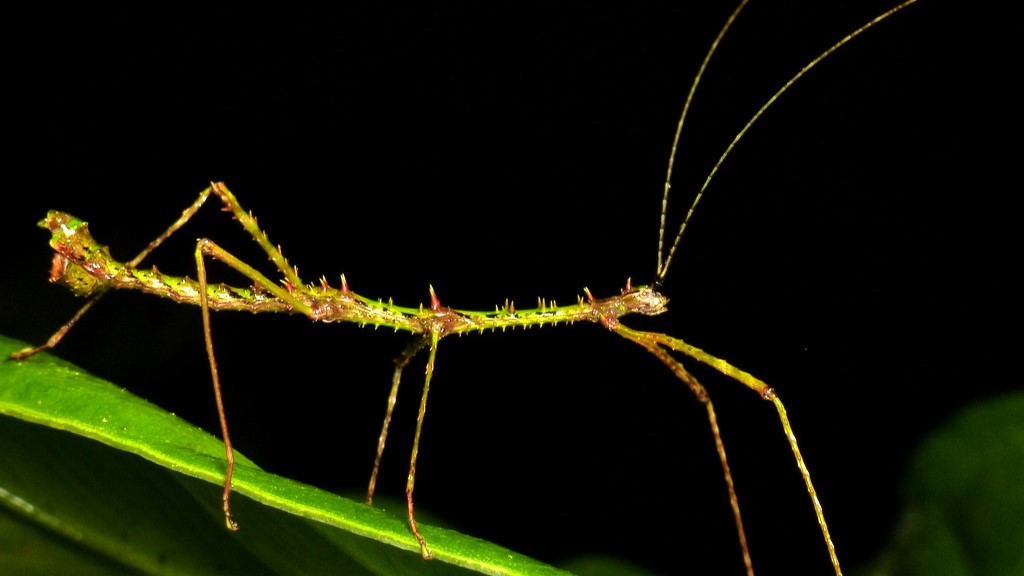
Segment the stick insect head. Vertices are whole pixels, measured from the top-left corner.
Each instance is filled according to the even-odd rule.
[[[667,306],[669,299],[656,290],[655,286],[639,286],[626,289],[621,296],[623,304],[630,313],[637,313],[650,316],[658,315],[667,311]]]

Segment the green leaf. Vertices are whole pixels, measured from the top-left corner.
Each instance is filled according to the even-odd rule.
[[[232,505],[242,527],[236,534],[225,529],[219,501],[225,467],[223,444],[216,438],[149,403],[62,360],[43,353],[18,363],[8,357],[26,344],[0,336],[0,415],[0,467],[0,541],[11,544],[0,547],[0,573],[9,574],[400,574],[457,574],[470,570],[490,574],[562,574],[566,573],[495,545],[445,529],[420,525],[437,559],[424,562],[404,518],[261,470],[237,452]]]
[[[1024,393],[1018,392],[972,404],[930,436],[914,455],[904,487],[904,512],[897,534],[889,548],[871,567],[870,573],[882,575],[1024,575]]]

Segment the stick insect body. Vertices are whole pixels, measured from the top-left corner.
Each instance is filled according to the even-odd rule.
[[[372,501],[390,423],[404,367],[422,350],[428,355],[405,493],[409,524],[424,558],[432,557],[429,545],[417,526],[413,498],[417,457],[428,395],[440,340],[451,335],[516,327],[541,326],[590,321],[648,350],[671,370],[705,407],[721,465],[747,573],[754,574],[738,502],[714,407],[706,390],[673,353],[687,356],[737,380],[773,404],[807,490],[835,573],[841,574],[840,564],[809,472],[779,395],[759,378],[676,338],[659,333],[632,329],[622,322],[629,314],[656,315],[665,311],[669,300],[660,292],[684,231],[711,180],[738,141],[783,92],[828,55],[870,27],[917,0],[908,0],[862,26],[814,59],[779,89],[735,136],[705,180],[672,242],[665,242],[667,204],[678,139],[696,86],[713,51],[747,1],[741,2],[715,40],[695,78],[680,119],[668,167],[662,203],[656,282],[648,286],[633,286],[628,279],[620,294],[597,298],[587,290],[573,304],[565,305],[539,300],[536,308],[518,309],[510,302],[491,311],[466,311],[445,306],[431,288],[428,307],[405,307],[359,295],[350,288],[344,275],[333,283],[325,278],[309,285],[303,279],[223,183],[212,183],[167,230],[128,263],[117,262],[92,236],[85,222],[63,212],[51,211],[40,224],[52,234],[51,243],[55,253],[50,280],[65,284],[78,295],[91,297],[78,313],[44,345],[17,354],[19,359],[54,346],[99,297],[111,289],[134,289],[202,308],[204,335],[227,460],[223,498],[224,519],[229,529],[238,529],[230,504],[233,451],[220,389],[209,310],[239,310],[299,314],[321,322],[351,322],[361,325],[385,326],[413,334],[413,339],[398,357],[367,493],[367,503]],[[212,193],[267,254],[283,280],[277,283],[208,239],[199,239],[195,251],[197,280],[163,274],[159,270],[139,268],[142,261],[199,210]],[[248,288],[207,283],[207,258],[218,260],[247,277],[253,283]]]

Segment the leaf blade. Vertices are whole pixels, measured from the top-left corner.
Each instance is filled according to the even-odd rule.
[[[8,358],[10,353],[24,346],[20,342],[0,336],[0,414],[70,433],[140,457],[164,469],[217,486],[223,482],[224,467],[223,444],[216,438],[120,388],[92,376],[71,364],[44,353],[18,363]],[[336,529],[406,552],[391,551],[396,556],[384,562],[376,562],[381,550],[375,544],[359,545],[345,554],[357,563],[376,573],[401,573],[410,570],[448,573],[448,568],[436,562],[425,563],[418,558],[419,547],[403,520],[385,512],[288,479],[269,474],[238,453],[232,491],[262,505],[318,523],[313,530],[334,548],[348,537],[331,532]],[[486,542],[440,528],[427,526],[423,528],[438,561],[457,567],[490,574],[563,574],[560,570]],[[210,516],[218,515],[217,491],[208,486],[204,502]],[[243,545],[249,531],[247,515],[256,515],[252,506],[243,511],[236,502],[242,529]],[[222,533],[207,538],[231,537],[215,519],[204,517],[203,521]],[[0,434],[0,443],[16,441],[17,434]],[[108,551],[109,546],[99,546],[103,554],[128,554],[125,550]],[[289,561],[273,561],[276,572]],[[273,556],[275,552],[262,549],[261,554]],[[146,571],[157,569],[143,561]],[[374,551],[360,553],[363,546]],[[17,508],[8,501],[8,509]]]

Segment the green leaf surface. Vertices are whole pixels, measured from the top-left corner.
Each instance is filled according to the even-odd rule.
[[[868,573],[882,575],[978,575],[997,576],[1024,575],[1024,393],[1019,392],[976,403],[966,408],[928,438],[913,457],[904,486],[904,512],[894,540],[889,549],[877,560]]]
[[[40,354],[20,363],[8,357],[26,344],[0,336],[0,415],[0,513],[0,541],[11,544],[0,547],[0,574],[323,574],[457,574],[470,570],[490,574],[562,574],[566,573],[495,545],[445,529],[420,525],[437,559],[428,563],[419,557],[419,548],[402,517],[266,472],[237,452],[232,504],[242,528],[235,534],[225,529],[219,501],[226,462],[220,440],[120,388],[50,355]]]

